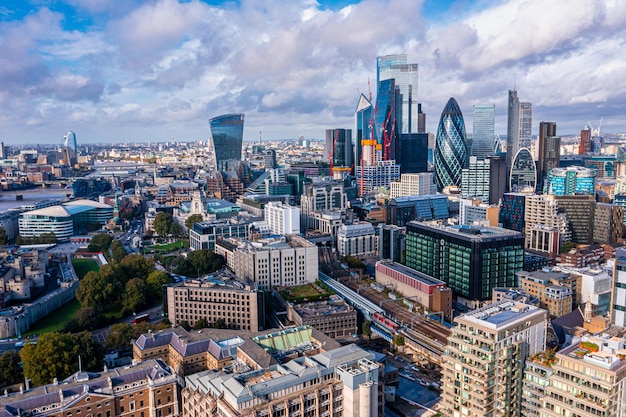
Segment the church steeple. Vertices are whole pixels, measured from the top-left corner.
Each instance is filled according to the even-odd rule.
[[[593,308],[590,298],[589,298],[585,304],[585,307],[583,317],[585,322],[590,322],[592,318]]]

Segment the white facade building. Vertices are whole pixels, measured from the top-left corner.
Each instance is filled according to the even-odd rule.
[[[300,234],[300,208],[291,206],[281,203],[283,202],[270,202],[265,205],[264,212],[265,220],[274,234],[282,235],[291,234]]]
[[[257,283],[260,289],[267,290],[277,286],[293,286],[313,283],[318,279],[319,265],[318,251],[317,246],[297,235],[288,235],[279,239],[263,239],[256,242],[245,241],[232,251],[232,263],[230,259],[228,265],[232,265],[235,273],[239,278],[252,280]]]
[[[436,194],[436,188],[434,182],[434,174],[431,172],[426,172],[424,173],[419,173],[401,174],[400,181],[392,182],[390,188],[390,194],[391,198],[394,198],[406,196],[415,196],[432,195]]]
[[[372,224],[365,222],[339,226],[337,233],[337,248],[341,256],[374,256],[378,255],[378,237]]]

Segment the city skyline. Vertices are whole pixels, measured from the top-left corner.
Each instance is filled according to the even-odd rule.
[[[453,95],[467,116],[476,104],[495,103],[495,133],[506,134],[507,91],[515,88],[522,99],[533,104],[533,134],[537,136],[539,121],[556,121],[561,135],[576,134],[590,121],[596,128],[603,117],[602,132],[617,133],[626,132],[626,90],[622,58],[615,54],[626,37],[626,13],[617,2],[581,1],[573,9],[567,1],[542,2],[518,0],[470,4],[458,1],[338,1],[260,2],[184,1],[69,1],[29,2],[0,7],[0,43],[3,47],[3,64],[0,69],[0,137],[6,144],[41,143],[60,144],[66,131],[75,131],[79,143],[207,140],[211,136],[208,120],[221,114],[246,113],[244,140],[272,140],[302,137],[323,139],[326,128],[354,129],[354,114],[360,94],[375,94],[377,56],[406,53],[409,62],[419,64],[419,100],[427,117],[426,131],[436,132],[439,111]]]

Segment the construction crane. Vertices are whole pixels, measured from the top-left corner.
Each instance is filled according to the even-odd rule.
[[[588,125],[591,130],[591,140],[594,145],[594,149],[592,151],[596,151],[595,147],[598,147],[597,151],[600,151],[602,145],[601,142],[601,128],[603,120],[603,117],[601,117],[600,121],[597,127],[598,128],[594,128],[591,123],[591,122],[588,121]]]

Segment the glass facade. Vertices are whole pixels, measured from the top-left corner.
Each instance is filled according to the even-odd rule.
[[[349,129],[326,129],[326,138],[324,154],[329,160],[332,156],[332,167],[352,167],[353,163],[352,131]]]
[[[549,171],[547,176],[546,187],[544,193],[558,196],[578,194],[582,193],[594,195],[595,191],[596,170],[582,167],[573,166],[565,168],[555,168]]]
[[[511,167],[509,188],[511,192],[522,192],[533,193],[536,188],[536,182],[537,172],[535,163],[529,150],[525,148],[521,148],[518,152],[514,159]]]
[[[462,113],[455,99],[450,98],[443,111],[440,120],[437,132],[434,156],[435,178],[435,185],[440,193],[446,186],[461,186],[462,169],[468,167],[468,151],[466,141],[465,127]]]
[[[523,238],[521,234],[494,228],[443,227],[430,225],[426,223],[410,222],[407,227],[405,263],[408,266],[445,282],[458,295],[471,300],[486,300],[491,298],[492,289],[496,287],[517,287],[516,272],[522,270],[524,257],[523,248]]]
[[[355,114],[355,127],[354,148],[355,164],[359,166],[362,165],[362,140],[371,138],[371,133],[370,126],[372,119],[372,103],[361,93]]]
[[[495,105],[491,104],[486,105],[475,105],[473,108],[473,130],[472,135],[473,141],[471,155],[479,158],[483,158],[494,154],[494,141],[495,135],[494,131],[495,117]]]
[[[397,114],[397,100],[399,100],[399,92],[396,88],[394,79],[387,79],[379,83],[376,103],[375,126],[375,134],[377,143],[383,147],[383,160],[389,160],[396,159],[397,138],[399,135],[397,124],[401,119],[402,116]],[[385,146],[385,138],[387,138],[387,146]]]
[[[225,170],[227,165],[227,160],[241,160],[243,136],[244,114],[230,114],[213,118],[209,121],[211,130],[217,170]]]
[[[377,58],[377,86],[382,81],[390,79],[394,79],[396,88],[398,89],[401,96],[397,110],[397,128],[400,129],[398,133],[406,134],[418,132],[418,99],[417,95],[418,83],[418,64],[408,64],[406,54],[399,54],[397,55],[388,55]]]
[[[525,194],[513,193],[505,193],[503,195],[499,213],[499,222],[503,228],[509,229],[524,233],[525,224],[524,220],[525,208]]]
[[[428,134],[422,133],[412,133],[404,134],[404,133],[400,135],[400,153],[398,156],[397,161],[400,165],[401,173],[413,173],[428,172],[428,163],[427,159],[428,155]]]
[[[526,102],[520,102],[519,105],[520,129],[519,138],[519,144],[520,148],[531,148],[533,135],[532,132],[532,103]]]

